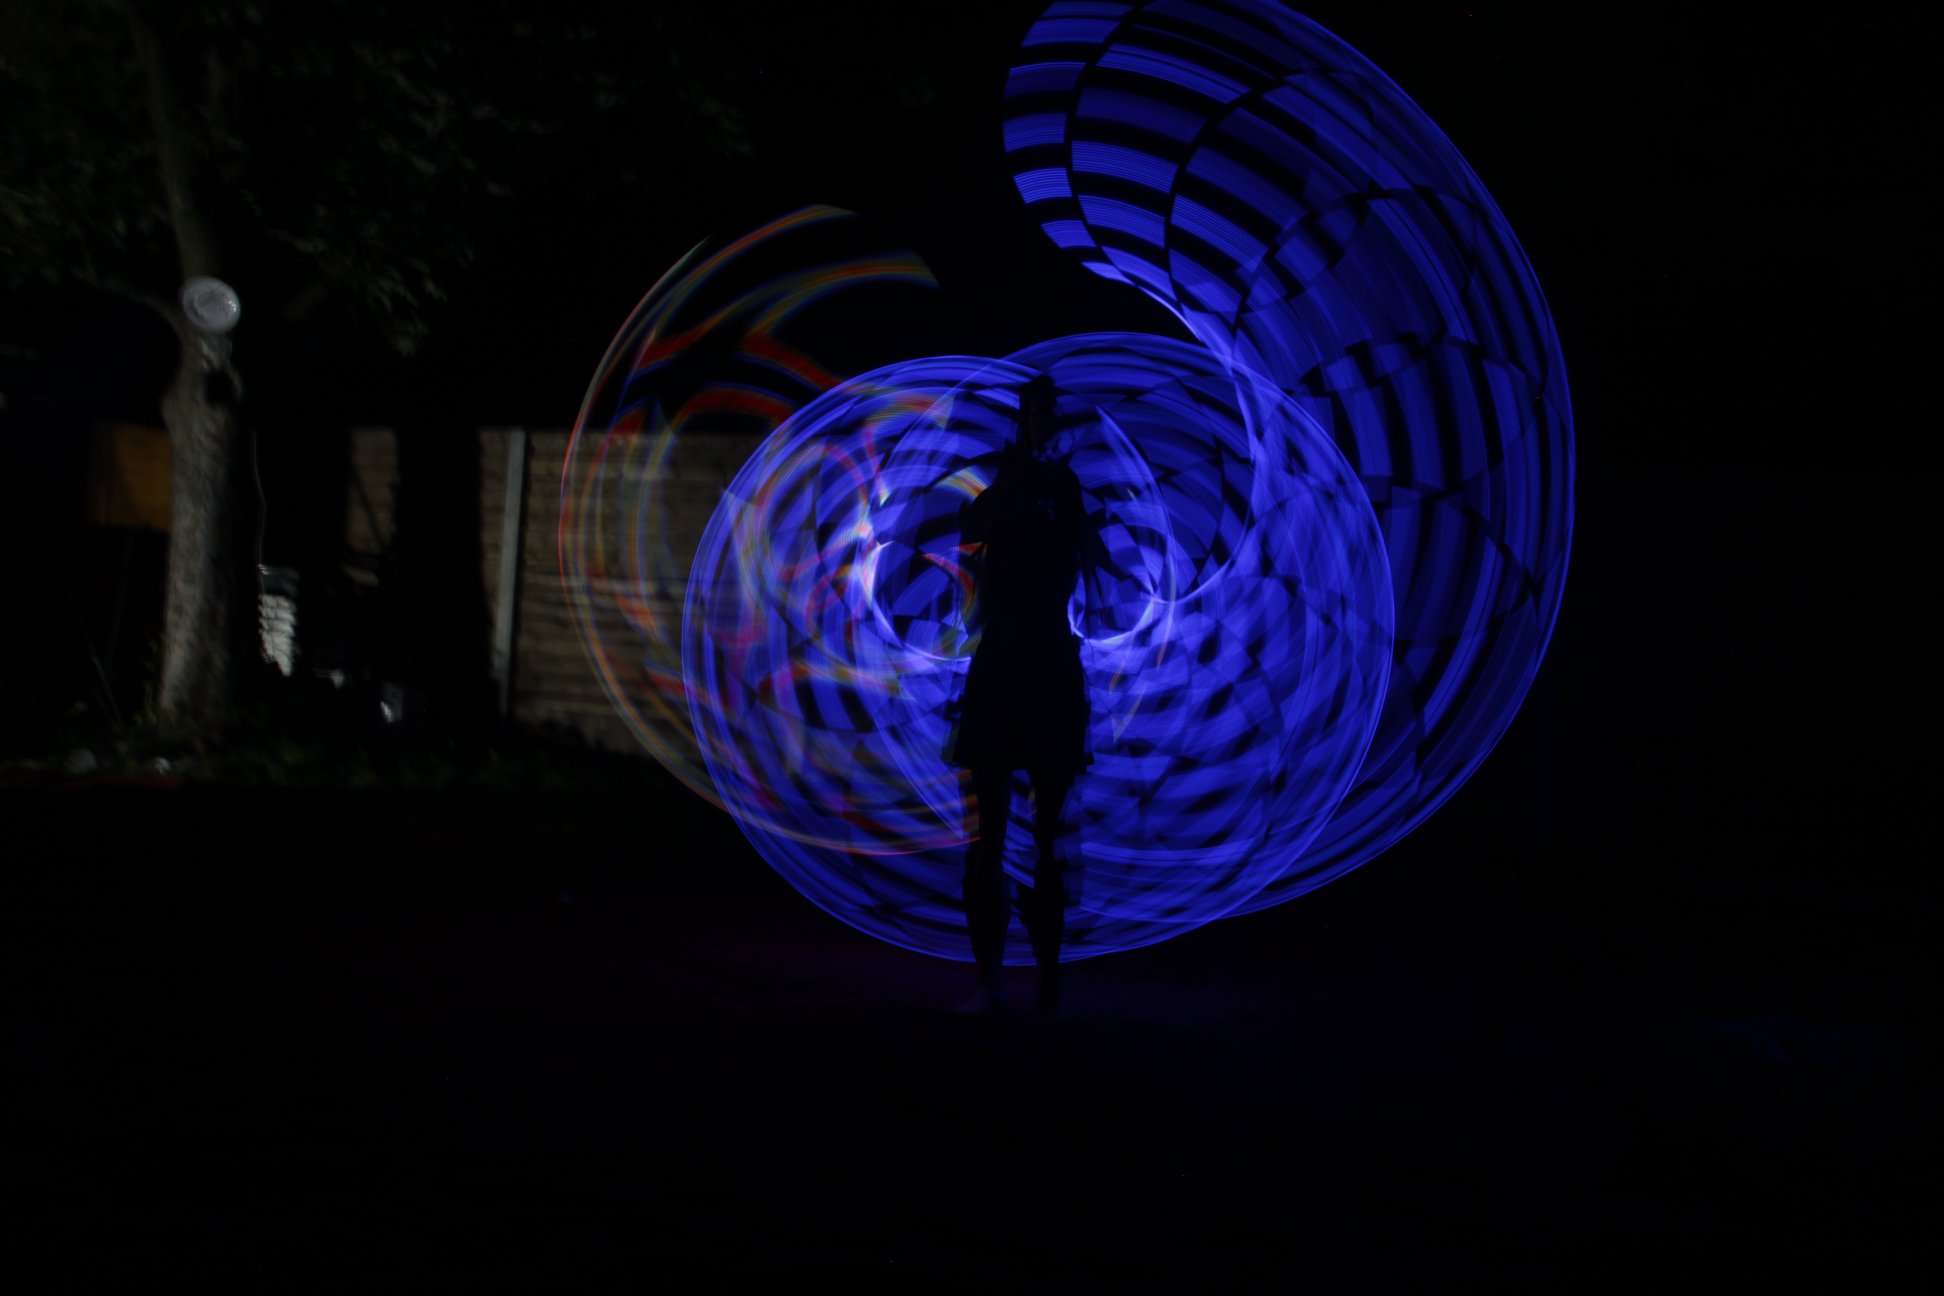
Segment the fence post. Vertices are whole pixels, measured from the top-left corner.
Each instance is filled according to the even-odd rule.
[[[511,429],[507,438],[507,457],[492,657],[493,674],[498,686],[498,711],[503,721],[511,718],[515,631],[524,530],[529,437],[525,427]]]

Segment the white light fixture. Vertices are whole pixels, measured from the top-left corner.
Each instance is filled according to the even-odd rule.
[[[196,276],[185,282],[180,291],[179,298],[185,314],[198,330],[208,334],[219,336],[231,330],[240,318],[240,300],[235,290],[221,280],[208,276]]]

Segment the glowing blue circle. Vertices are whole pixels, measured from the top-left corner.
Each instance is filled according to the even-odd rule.
[[[1155,0],[1151,3],[1087,3],[1054,3],[1028,33],[1008,84],[1005,138],[1020,193],[1048,235],[1098,274],[1133,286],[1168,308],[1225,364],[1252,371],[1285,392],[1333,437],[1370,496],[1388,550],[1396,601],[1394,665],[1379,731],[1357,782],[1325,830],[1248,909],[1284,901],[1364,863],[1420,823],[1472,773],[1506,729],[1530,685],[1557,618],[1570,545],[1573,460],[1570,402],[1556,334],[1536,278],[1503,216],[1453,145],[1395,83],[1339,38],[1269,0]]]
[[[690,580],[683,646],[697,736],[717,788],[759,851],[803,893],[841,919],[902,946],[951,957],[969,956],[960,892],[969,810],[964,776],[946,764],[950,717],[972,650],[956,525],[959,507],[988,481],[1016,418],[1017,389],[1034,373],[1050,373],[1060,393],[1060,440],[1098,521],[1105,554],[1075,605],[1093,714],[1091,767],[1072,794],[1067,958],[1150,944],[1236,909],[1271,884],[1319,831],[1355,777],[1378,718],[1390,661],[1391,589],[1375,515],[1334,445],[1284,394],[1247,374],[1228,374],[1201,347],[1142,335],[1100,335],[1047,342],[1004,360],[934,358],[884,368],[827,392],[789,420],[741,470],[706,532]],[[1030,832],[1010,833],[1008,869],[1030,880]],[[1029,958],[1023,931],[1015,931],[1014,959]]]
[[[765,858],[810,899],[857,928],[917,951],[968,958],[960,885],[970,808],[966,776],[945,763],[953,705],[975,642],[956,525],[960,506],[984,488],[1016,419],[1018,387],[1040,372],[1056,382],[1064,453],[1084,488],[1102,542],[1071,612],[1088,680],[1094,764],[1073,788],[1066,958],[1131,947],[1299,895],[1367,861],[1422,822],[1474,771],[1509,725],[1535,674],[1558,614],[1571,538],[1573,441],[1564,366],[1543,294],[1504,218],[1451,143],[1387,77],[1335,37],[1268,0],[1061,0],[1030,29],[1007,85],[1005,143],[1020,194],[1047,234],[1094,272],[1142,291],[1178,317],[1199,345],[1123,333],[1056,339],[1003,358],[941,357],[895,364],[826,390],[788,416],[739,473],[706,529],[685,593],[680,686],[707,781]],[[1031,876],[1022,795],[1005,865],[1020,882]],[[1030,958],[1016,924],[1008,959]]]

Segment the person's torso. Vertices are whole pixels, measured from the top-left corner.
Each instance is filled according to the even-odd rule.
[[[1023,647],[1041,643],[1054,648],[1070,636],[1068,608],[1080,574],[1081,555],[1076,513],[1079,507],[1077,483],[1064,465],[1032,462],[1007,474],[991,488],[1005,493],[995,500],[991,531],[985,543],[981,595],[985,608],[985,638]]]

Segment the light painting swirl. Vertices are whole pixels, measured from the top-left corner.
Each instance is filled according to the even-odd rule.
[[[1335,36],[1269,0],[1159,0],[1141,5],[1078,0],[1052,5],[1028,33],[1008,83],[1005,138],[1020,193],[1046,233],[1100,275],[1131,284],[1172,311],[1226,365],[1248,369],[1285,391],[1333,437],[1363,483],[1383,529],[1396,597],[1395,662],[1379,730],[1358,781],[1320,838],[1248,907],[1282,902],[1365,862],[1419,824],[1467,778],[1502,735],[1529,687],[1556,620],[1571,539],[1571,408],[1557,338],[1537,280],[1501,212],[1449,140],[1387,76]]]
[[[1280,391],[1217,367],[1200,347],[1136,334],[1061,338],[1001,360],[938,358],[892,366],[831,390],[796,415],[744,466],[704,537],[689,584],[683,659],[696,731],[720,795],[767,859],[821,907],[897,945],[956,957],[967,943],[959,894],[968,809],[962,776],[946,764],[950,718],[976,639],[967,629],[970,583],[959,564],[958,508],[989,481],[1014,421],[1018,389],[1033,373],[1049,373],[1061,394],[1059,440],[1100,528],[1101,546],[1073,615],[1089,684],[1094,762],[1070,798],[1068,957],[1154,942],[1231,911],[1271,883],[1322,827],[1355,776],[1377,720],[1389,669],[1391,592],[1375,515],[1333,444]],[[1030,831],[1009,833],[1009,872],[1030,879]]]
[[[732,457],[722,485],[741,459],[802,405],[840,380],[793,340],[833,298],[936,285],[924,264],[909,252],[884,250],[859,239],[845,211],[810,206],[752,232],[705,257],[694,249],[643,297],[610,345],[584,399],[564,462],[558,541],[563,582],[579,636],[616,712],[651,755],[699,795],[721,804],[695,744],[681,664],[681,614],[690,560],[715,501],[689,498],[708,484],[694,461]]]
[[[1327,32],[1265,0],[1054,3],[1028,33],[1006,91],[1005,144],[1030,215],[1093,271],[1142,291],[1177,316],[1200,345],[1129,333],[1056,338],[1006,357],[910,358],[840,383],[775,337],[795,305],[845,284],[926,280],[913,257],[869,257],[754,279],[728,310],[694,311],[697,290],[726,262],[836,213],[812,208],[670,274],[628,321],[589,393],[563,480],[562,571],[608,691],[654,756],[733,814],[759,852],[807,897],[858,929],[916,951],[969,959],[960,881],[969,827],[967,778],[944,759],[979,617],[957,519],[991,479],[1029,377],[1050,375],[1058,395],[1058,452],[1078,476],[1098,542],[1071,608],[1089,688],[1092,760],[1069,799],[1067,959],[1134,947],[1301,894],[1365,862],[1425,819],[1485,759],[1528,690],[1557,614],[1571,535],[1572,437],[1563,365],[1543,296],[1504,219],[1451,144],[1384,74]],[[739,408],[762,437],[708,518],[685,576],[654,468],[674,431],[663,364],[708,339],[725,375],[700,389]],[[1030,881],[1031,835],[1022,794],[1005,867]],[[1016,919],[1007,961],[1032,959]]]

